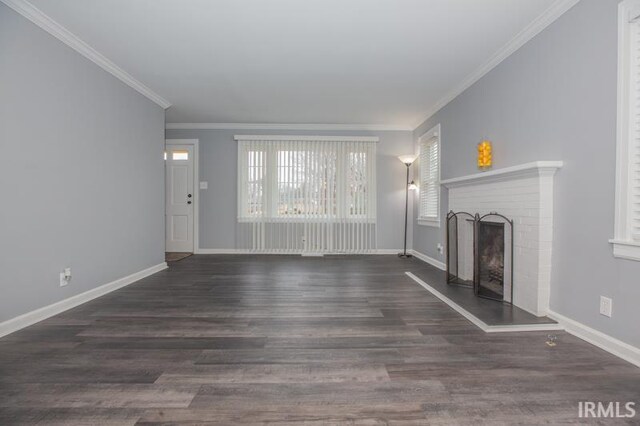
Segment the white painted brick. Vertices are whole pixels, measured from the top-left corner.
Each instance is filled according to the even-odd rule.
[[[460,211],[483,215],[494,211],[502,214],[514,221],[514,303],[532,313],[545,312],[548,307],[551,271],[551,263],[553,232],[553,178],[548,176],[538,177],[515,178],[511,180],[458,187],[449,190],[449,210]]]

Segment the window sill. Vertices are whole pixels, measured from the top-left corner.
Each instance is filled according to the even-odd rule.
[[[640,242],[627,240],[613,239],[609,241],[613,246],[613,253],[614,257],[623,259],[640,261]]]
[[[434,227],[440,227],[440,221],[441,220],[437,219],[418,218],[417,223],[419,224],[418,225]]]

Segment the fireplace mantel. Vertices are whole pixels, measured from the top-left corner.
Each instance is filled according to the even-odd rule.
[[[557,170],[563,166],[563,161],[536,161],[519,165],[477,173],[469,175],[448,179],[441,181],[442,185],[448,188],[452,188],[477,184],[503,181],[538,176],[553,176]]]

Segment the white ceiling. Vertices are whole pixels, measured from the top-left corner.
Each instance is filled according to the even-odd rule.
[[[172,104],[167,113],[167,123],[285,123],[380,124],[413,127],[447,96],[502,48],[553,5],[553,0],[146,0],[30,0],[38,8]]]

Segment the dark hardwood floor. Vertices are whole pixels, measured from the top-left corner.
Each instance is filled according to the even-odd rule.
[[[406,276],[405,271],[432,277],[442,273],[418,260],[403,260],[393,256],[366,256],[303,258],[296,256],[193,256],[171,264],[170,269],[45,321],[0,339],[0,424],[146,424],[163,423],[357,425],[400,424],[559,424],[596,422],[578,418],[578,401],[640,401],[640,369],[568,334],[559,331],[556,347],[546,346],[547,332],[485,334]],[[628,424],[638,424],[640,414]]]

